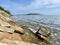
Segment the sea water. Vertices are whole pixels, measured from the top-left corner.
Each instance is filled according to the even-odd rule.
[[[20,21],[18,22],[23,21],[23,24],[25,24],[31,28],[31,30],[33,26],[33,29],[37,30],[40,24],[41,25],[42,25],[46,27],[50,27],[49,30],[51,33],[51,34],[53,41],[54,42],[58,45],[60,45],[60,16],[58,15],[15,15],[11,17],[16,21]],[[34,24],[36,25],[33,25]]]

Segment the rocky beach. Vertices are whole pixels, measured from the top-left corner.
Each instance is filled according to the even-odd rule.
[[[53,37],[52,39],[53,34],[50,33],[52,32],[51,29],[49,27],[46,27],[42,25],[36,24],[32,22],[26,22],[22,20],[19,20],[19,22],[13,19],[13,17],[11,20],[11,16],[13,15],[7,13],[2,10],[0,10],[0,45],[56,45],[54,41],[53,39],[52,41]],[[48,30],[50,29],[50,31]]]

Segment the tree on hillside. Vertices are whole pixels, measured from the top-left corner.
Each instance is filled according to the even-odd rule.
[[[0,10],[4,10],[5,9],[0,6]]]
[[[8,14],[12,14],[7,10],[6,10],[2,7],[0,5],[0,10],[2,10]]]

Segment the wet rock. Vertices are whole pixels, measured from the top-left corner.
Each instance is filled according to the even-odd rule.
[[[39,37],[37,38],[43,41],[46,41],[46,43],[49,42],[50,44],[50,38],[51,40],[50,36],[50,32],[44,27],[40,27],[37,33],[35,34]]]
[[[23,41],[28,42],[35,43],[39,43],[40,40],[35,37],[24,35],[21,36]]]
[[[44,27],[40,27],[39,31],[38,31],[41,35],[48,36],[50,35],[50,32]]]

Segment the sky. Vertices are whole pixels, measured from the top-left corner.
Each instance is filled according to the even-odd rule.
[[[38,13],[48,15],[60,15],[60,0],[0,0],[0,6],[4,7],[7,11],[8,10],[13,14],[21,14],[34,13]]]

